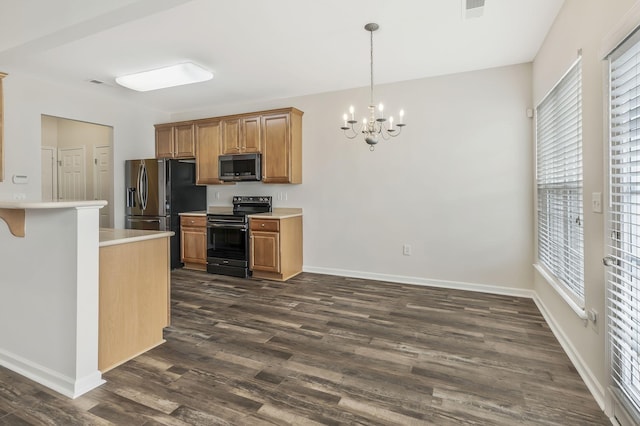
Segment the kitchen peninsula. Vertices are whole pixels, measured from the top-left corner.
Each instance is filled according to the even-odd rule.
[[[169,239],[174,232],[100,228],[99,239],[99,341],[98,368],[101,372],[105,372],[164,342],[163,329],[170,323],[170,246]]]
[[[131,268],[143,268],[143,265],[131,266],[137,259],[130,257],[115,266],[111,251],[119,252],[121,259],[129,255],[124,253],[133,244],[145,244],[155,240],[164,241],[167,248],[169,233],[149,233],[145,235],[124,235],[116,230],[99,230],[99,209],[106,205],[105,201],[38,202],[0,201],[0,267],[2,274],[0,285],[0,364],[60,393],[75,398],[103,383],[99,360],[101,313],[103,274],[116,274]],[[162,329],[168,322],[168,281],[152,306],[162,306],[162,314],[156,314],[149,327]],[[158,331],[148,331],[154,342],[142,342],[142,348],[127,354],[118,353],[102,367],[107,369],[161,342],[157,340]],[[117,291],[111,302],[121,309],[119,297],[135,297]],[[156,247],[156,252],[168,263],[168,251]],[[169,270],[167,266],[159,275],[168,280]],[[143,291],[137,295],[146,301],[150,294]],[[156,265],[158,259],[146,259]],[[116,311],[107,317],[121,314]]]

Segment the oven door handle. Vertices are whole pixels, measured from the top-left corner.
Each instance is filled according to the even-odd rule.
[[[213,223],[209,223],[208,222],[207,227],[211,228],[220,229],[230,229],[237,230],[246,231],[247,229],[246,225],[239,225],[223,224]]]

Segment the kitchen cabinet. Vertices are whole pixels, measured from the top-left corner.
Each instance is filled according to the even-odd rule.
[[[195,123],[195,139],[196,181],[196,185],[222,184],[219,178],[219,172],[218,157],[221,151],[222,135],[222,128],[219,120],[208,120]]]
[[[302,272],[302,215],[292,217],[274,218],[250,218],[250,267],[254,277],[284,281]]]
[[[218,175],[218,155],[249,153],[262,153],[262,182],[267,183],[302,184],[302,118],[303,112],[294,108],[279,109],[173,123],[156,124],[156,158],[195,158],[197,166],[197,184],[203,185],[214,184],[222,184]]]
[[[205,271],[207,262],[206,255],[207,234],[206,223],[206,216],[202,215],[194,215],[180,214],[181,237],[181,261],[185,264],[185,268]]]
[[[229,154],[252,153],[260,152],[261,138],[260,139],[261,127],[260,116],[242,116],[224,119],[222,129],[223,138],[222,149],[222,154]]]
[[[262,115],[261,121],[263,137],[262,152],[263,183],[292,183],[296,184],[302,182],[302,112],[293,108],[284,111]]]
[[[194,123],[167,124],[155,125],[156,143],[156,158],[195,158],[195,152]]]

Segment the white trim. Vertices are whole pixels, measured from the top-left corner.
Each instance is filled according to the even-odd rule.
[[[639,25],[640,19],[640,2],[636,2],[623,17],[614,28],[604,37],[599,50],[599,57],[604,60],[633,33]]]
[[[556,279],[552,275],[547,272],[545,268],[537,263],[536,262],[533,266],[542,276],[547,282],[561,297],[571,308],[581,320],[586,321],[588,320],[587,314],[585,308],[576,303],[573,299],[567,292],[564,286],[558,283]]]
[[[471,291],[510,296],[529,298],[533,298],[535,294],[534,290],[495,285],[430,279],[418,277],[395,275],[349,270],[331,268],[317,267],[306,265],[302,267],[304,272],[365,279],[423,286],[453,289]]]
[[[615,421],[618,424],[622,426],[631,426],[640,424],[640,413],[636,413],[629,411],[627,407],[618,396],[619,390],[611,386],[607,389],[611,402],[611,416]]]
[[[75,381],[70,377],[55,371],[14,354],[0,350],[0,365],[6,368],[26,377],[63,395],[74,399],[106,382],[102,379],[101,371],[96,370],[92,373]]]
[[[591,370],[568,338],[549,311],[540,297],[534,292],[533,300],[547,323],[580,376],[598,404],[600,408],[604,411],[605,405],[605,392],[603,388],[600,384],[596,376]]]

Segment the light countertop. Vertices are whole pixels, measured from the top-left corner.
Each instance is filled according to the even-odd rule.
[[[88,207],[102,207],[107,205],[107,201],[101,200],[73,201],[12,201],[6,200],[4,201],[0,200],[0,208],[7,209],[58,209],[65,208]]]
[[[100,247],[123,244],[152,239],[170,237],[174,235],[174,232],[170,231],[152,231],[144,230],[124,229],[100,228],[99,233],[99,245]]]
[[[302,208],[274,208],[272,212],[260,213],[248,215],[249,218],[261,218],[282,219],[299,216],[302,216]]]
[[[194,211],[178,213],[179,216],[187,215],[190,216],[205,216],[207,215],[207,211],[201,210],[203,211]]]

